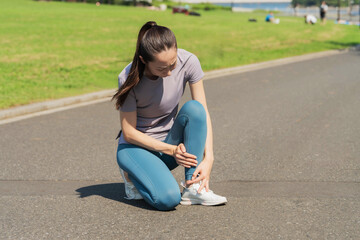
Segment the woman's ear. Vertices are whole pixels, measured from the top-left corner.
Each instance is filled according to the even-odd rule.
[[[140,59],[143,64],[146,64],[142,56],[139,56]]]

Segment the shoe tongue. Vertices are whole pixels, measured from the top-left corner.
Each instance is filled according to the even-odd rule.
[[[194,187],[199,188],[201,185],[201,181],[199,182],[197,182],[193,184]]]
[[[200,188],[201,184],[201,182],[197,182],[199,183],[194,183],[192,186],[197,192],[199,188]],[[205,189],[204,187],[201,191],[202,194],[205,190]]]

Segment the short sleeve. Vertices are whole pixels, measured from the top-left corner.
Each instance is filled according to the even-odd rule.
[[[136,111],[136,97],[134,91],[134,89],[131,89],[129,93],[122,106],[118,109],[124,112],[131,112]],[[125,82],[126,80],[131,67],[131,64],[130,64],[119,74],[118,79],[118,87],[121,88],[121,87]]]
[[[195,55],[191,55],[187,62],[186,63],[187,81],[192,84],[197,82],[201,80],[204,76],[204,73],[201,67],[200,61],[199,60]]]
[[[131,89],[123,104],[120,108],[119,110],[123,112],[131,112],[136,111],[137,108],[136,103],[136,99],[134,91],[134,89]]]

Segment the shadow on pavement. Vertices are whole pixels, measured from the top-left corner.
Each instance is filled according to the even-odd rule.
[[[339,49],[340,47],[340,50],[345,50],[345,48],[350,48],[350,50],[355,51],[360,51],[360,43],[358,42],[351,42],[345,43],[334,41],[325,41],[325,43],[333,45],[334,48],[332,49]]]
[[[335,48],[341,47],[339,48],[357,47],[355,46],[359,45],[359,42],[348,42],[346,43],[334,41],[325,41],[325,43],[334,45]]]
[[[120,202],[137,207],[145,209],[150,210],[156,211],[156,209],[147,204],[144,200],[128,200],[124,198],[125,196],[124,183],[108,183],[110,184],[105,184],[93,185],[80,188],[75,191],[79,193],[80,197],[81,198],[85,198],[90,196],[95,195],[101,196],[105,198]]]

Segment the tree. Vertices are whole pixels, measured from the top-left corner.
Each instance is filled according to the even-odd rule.
[[[323,0],[292,0],[292,6],[294,7],[298,4],[302,6],[320,6],[320,5]],[[359,0],[349,0],[351,1],[345,0],[341,0],[341,5],[346,6],[347,6],[353,2],[353,4],[359,4]],[[327,5],[332,6],[337,6],[339,5],[339,1],[337,0],[326,0]]]

